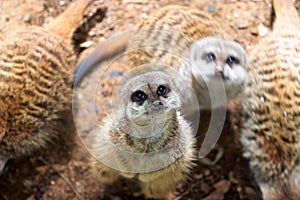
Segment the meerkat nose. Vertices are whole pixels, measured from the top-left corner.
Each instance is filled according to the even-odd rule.
[[[224,77],[224,72],[222,68],[223,67],[217,66],[215,72],[216,75],[219,76]]]
[[[154,101],[152,105],[155,107],[161,107],[162,105],[161,101],[159,100],[155,100],[157,101]]]

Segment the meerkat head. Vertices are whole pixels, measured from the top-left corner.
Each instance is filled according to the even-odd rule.
[[[242,84],[246,77],[246,53],[242,46],[236,42],[215,37],[207,37],[197,41],[192,45],[190,53],[190,61],[192,65],[192,74],[195,79],[200,85],[207,84],[216,80],[223,80],[225,87],[230,87]]]
[[[150,125],[152,121],[159,120],[163,122],[173,115],[175,111],[179,110],[181,105],[180,99],[172,81],[171,77],[165,73],[158,71],[152,71],[134,77],[129,79],[123,86],[122,90],[122,94],[123,100],[125,104],[126,114],[129,119],[134,123],[139,126],[145,126]]]

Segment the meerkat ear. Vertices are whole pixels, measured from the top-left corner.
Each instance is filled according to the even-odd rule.
[[[194,42],[191,47],[190,50],[190,61],[192,65],[194,62],[196,62],[197,58],[197,54],[199,53],[200,47],[198,43],[202,41],[197,40],[199,41]]]

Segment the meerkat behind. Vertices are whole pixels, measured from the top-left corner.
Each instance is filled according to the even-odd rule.
[[[157,71],[153,71],[132,77],[125,82],[122,87],[122,105],[119,106],[117,111],[105,118],[99,130],[94,133],[90,139],[92,148],[91,152],[101,163],[92,159],[91,164],[95,172],[103,183],[111,183],[115,181],[119,175],[129,178],[135,178],[139,180],[141,184],[143,192],[147,198],[166,198],[170,192],[174,191],[178,185],[186,179],[195,158],[195,140],[190,125],[180,113],[181,104],[179,94],[170,77],[162,72]],[[108,163],[108,167],[104,165]]]
[[[200,107],[210,109],[211,106],[206,84],[210,82],[209,80],[204,80],[202,76],[206,78],[223,80],[221,85],[216,83],[216,87],[221,87],[225,85],[224,91],[229,99],[233,98],[240,89],[245,76],[246,54],[243,48],[235,42],[230,40],[230,37],[220,28],[219,24],[208,15],[198,10],[185,7],[172,5],[161,8],[155,11],[139,24],[133,32],[123,34],[119,37],[117,37],[115,42],[112,38],[109,43],[100,45],[84,60],[77,66],[77,75],[75,75],[76,82],[80,82],[86,72],[98,63],[108,58],[112,57],[112,48],[116,48],[115,52],[116,54],[126,50],[125,54],[128,59],[128,65],[131,70],[141,65],[150,63],[165,66],[165,69],[169,67],[173,69],[181,71],[187,78],[181,81],[190,83],[198,93],[200,101]],[[204,47],[206,51],[210,50],[215,52],[206,52],[218,56],[209,61],[203,62],[203,58],[195,59],[191,54],[197,54],[196,50],[201,52]],[[198,61],[204,65],[195,70],[191,70],[190,62],[194,65],[199,66]],[[213,68],[215,73],[209,76],[204,73],[208,71],[208,68]],[[225,74],[228,73],[227,76],[223,76],[224,67],[226,67]],[[228,70],[227,66],[232,66],[233,70]],[[202,40],[206,37],[211,37],[210,39]],[[186,88],[180,88],[183,92]],[[179,87],[184,87],[180,83]],[[197,45],[202,48],[196,48]],[[185,95],[190,97],[190,94]]]
[[[83,17],[85,11],[91,4],[94,0],[78,0],[72,4],[59,16],[51,22],[47,28],[32,26],[17,29],[7,33],[6,37],[0,44],[0,114],[0,153],[3,161],[8,157],[12,158],[24,155],[27,155],[40,148],[45,147],[46,143],[56,136],[60,129],[58,125],[62,118],[64,112],[71,112],[71,89],[72,69],[75,65],[76,61],[75,53],[71,44],[71,37]],[[2,162],[1,166],[5,166]]]
[[[246,80],[244,97],[242,101],[242,128],[241,139],[244,149],[244,156],[250,160],[250,166],[260,187],[264,199],[300,199],[300,193],[300,108],[300,48],[300,34],[299,27],[300,21],[296,10],[291,0],[273,0],[273,7],[275,11],[276,18],[273,27],[273,31],[263,39],[249,54],[248,76]]]

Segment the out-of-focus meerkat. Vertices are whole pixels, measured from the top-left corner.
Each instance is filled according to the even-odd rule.
[[[174,70],[178,70],[184,79],[176,83],[180,90],[184,91],[187,84],[194,87],[200,100],[200,107],[205,108],[211,108],[210,99],[207,84],[212,84],[213,87],[221,87],[220,83],[225,85],[225,90],[228,100],[234,97],[240,90],[245,76],[246,54],[243,48],[236,42],[229,40],[229,36],[221,29],[217,22],[208,15],[196,9],[173,5],[158,9],[153,12],[136,27],[136,29],[119,37],[114,41],[113,39],[97,47],[88,57],[78,64],[75,76],[75,82],[79,83],[86,73],[99,63],[122,52],[127,51],[128,64],[129,68],[134,68],[143,64],[151,63],[161,65],[165,68],[170,67]],[[187,93],[186,97],[191,96]]]
[[[135,178],[139,180],[141,184],[143,192],[147,198],[166,198],[186,179],[196,157],[195,140],[190,124],[185,120],[180,111],[181,105],[179,94],[171,78],[167,74],[157,71],[152,71],[128,79],[122,86],[121,92],[122,96],[122,102],[115,113],[111,114],[105,118],[99,130],[94,132],[90,138],[91,152],[101,163],[92,159],[91,164],[100,181],[107,183],[111,183],[115,181],[119,175],[129,178]]]
[[[0,44],[0,133],[0,170],[1,172],[7,159],[29,154],[38,149],[45,146],[46,143],[56,136],[59,130],[58,123],[63,117],[62,113],[66,111],[71,111],[71,90],[72,71],[76,63],[76,57],[73,49],[72,40],[73,33],[80,24],[86,10],[93,2],[93,0],[79,0],[71,4],[62,14],[57,17],[45,28],[35,26],[21,27],[6,34]]]
[[[259,42],[259,43],[249,54],[248,78],[246,80],[244,97],[242,101],[242,128],[241,139],[244,149],[244,156],[250,160],[250,166],[260,187],[264,199],[276,200],[283,199],[300,199],[300,73],[300,21],[296,10],[291,0],[273,0],[273,6],[276,18],[273,24],[273,31]]]

